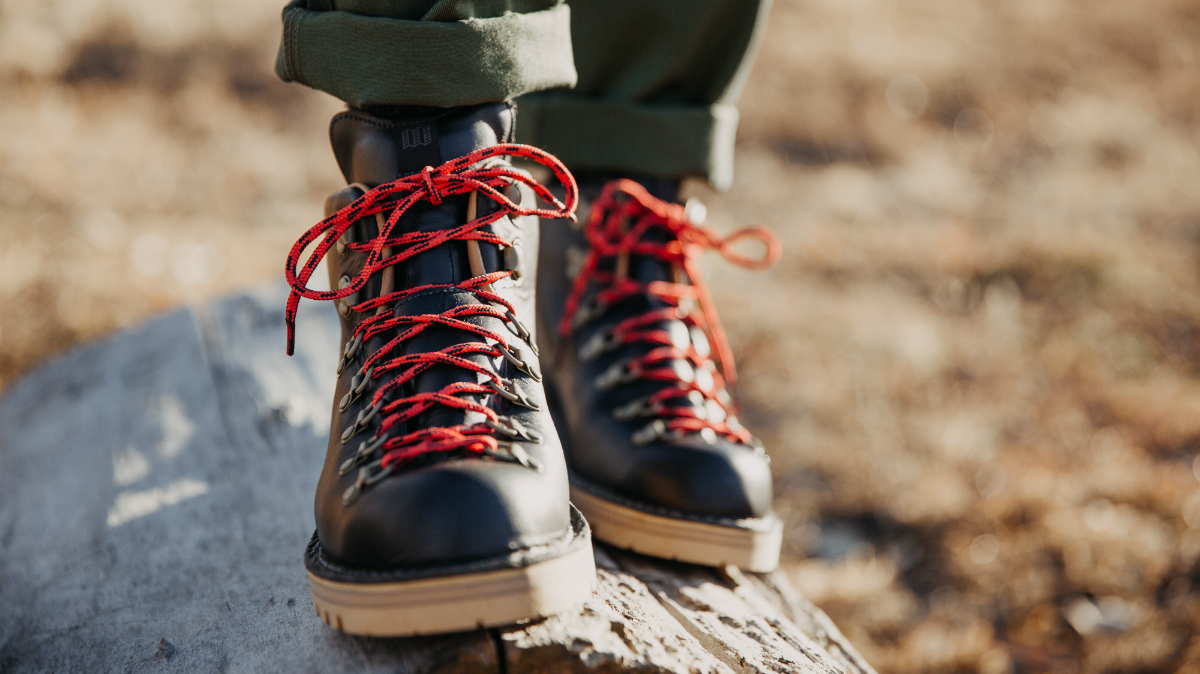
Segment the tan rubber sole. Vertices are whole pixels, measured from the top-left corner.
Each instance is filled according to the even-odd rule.
[[[523,620],[550,616],[580,606],[591,594],[595,578],[593,550],[589,544],[562,556],[521,568],[507,569],[457,576],[424,579],[394,583],[362,584],[335,582],[308,573],[316,614],[328,625],[344,632],[369,636],[406,636],[455,632],[510,624]]]
[[[782,523],[773,514],[753,528],[730,527],[651,514],[605,500],[579,488],[571,487],[571,498],[574,505],[583,513],[592,529],[593,537],[615,546],[650,556],[708,566],[733,565],[752,572],[769,572],[778,566],[782,538]]]

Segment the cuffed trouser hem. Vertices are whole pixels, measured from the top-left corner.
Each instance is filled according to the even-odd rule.
[[[719,104],[704,106],[645,104],[576,99],[552,94],[526,96],[518,101],[517,140],[540,147],[555,155],[573,170],[618,171],[626,174],[673,178],[702,177],[720,189],[727,189],[732,182],[734,144],[739,115],[735,105]]]
[[[381,105],[414,105],[448,107],[509,100],[526,93],[575,84],[576,80],[570,37],[570,13],[566,5],[531,13],[510,13],[493,18],[452,21],[413,21],[357,15],[339,11],[310,11],[304,0],[295,0],[283,10],[283,37],[275,69],[283,80],[301,83],[333,95],[352,106]]]

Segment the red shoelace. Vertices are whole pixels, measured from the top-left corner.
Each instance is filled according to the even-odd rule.
[[[518,446],[500,442],[495,436],[534,440],[514,419],[507,426],[494,410],[461,395],[500,395],[526,407],[533,406],[514,384],[511,388],[497,373],[464,357],[472,353],[507,359],[517,368],[533,374],[533,367],[518,358],[507,337],[467,321],[469,317],[490,316],[501,321],[536,354],[529,332],[518,320],[510,303],[492,291],[491,284],[511,275],[512,271],[497,271],[455,284],[433,284],[387,293],[352,306],[353,311],[375,314],[359,322],[342,358],[339,375],[365,341],[384,333],[395,333],[390,340],[366,358],[342,404],[343,409],[365,390],[369,380],[381,380],[388,372],[398,374],[375,390],[371,402],[342,433],[343,444],[367,427],[377,415],[382,419],[374,436],[363,441],[354,456],[342,465],[342,474],[366,462],[357,482],[345,495],[349,502],[364,488],[386,477],[401,463],[426,453],[460,450],[529,462]],[[505,247],[513,244],[490,232],[480,230],[507,215],[573,219],[578,197],[575,180],[558,159],[534,147],[502,143],[376,187],[301,235],[289,253],[284,273],[291,289],[285,315],[288,332],[288,354],[293,353],[296,310],[301,298],[331,301],[353,295],[381,270],[448,242],[477,240]],[[361,272],[338,290],[311,290],[306,284],[329,249],[357,220],[379,213],[387,215],[377,236],[369,241],[345,244],[350,251],[370,252]],[[428,232],[395,232],[402,215],[422,200],[437,205],[446,197],[477,192],[501,206],[498,210],[452,229]],[[377,309],[415,294],[438,289],[450,289],[473,293],[481,303],[458,306],[441,313],[400,316]],[[436,364],[455,366],[481,375],[487,383],[458,382],[435,391],[387,399],[394,392]],[[398,347],[435,324],[478,335],[481,340],[455,344],[438,351],[389,357]],[[481,414],[487,419],[481,424],[431,427],[393,436],[393,428],[439,405]],[[565,188],[565,201],[560,201],[528,175],[505,164],[474,166],[500,156],[526,158],[549,168]],[[513,203],[501,190],[517,182],[526,184],[553,209],[523,207]],[[297,272],[302,251],[320,239],[314,252]],[[509,446],[510,456],[496,454],[502,443]],[[378,449],[384,452],[379,460],[366,463]]]
[[[733,400],[725,388],[734,389],[737,377],[733,357],[710,294],[699,269],[699,258],[705,250],[714,249],[729,261],[746,268],[759,270],[772,266],[779,258],[780,246],[772,231],[758,226],[742,229],[724,238],[711,228],[691,221],[683,206],[658,200],[637,182],[622,179],[608,183],[594,203],[584,231],[590,247],[574,283],[559,329],[564,338],[586,322],[628,298],[649,295],[668,305],[625,319],[596,334],[580,349],[584,359],[631,343],[649,344],[654,348],[639,356],[618,362],[596,379],[599,388],[637,381],[660,381],[670,384],[647,398],[634,400],[613,411],[620,420],[649,415],[656,419],[633,436],[637,443],[709,430],[713,433],[751,445],[754,438],[736,420]],[[674,266],[687,280],[638,282],[626,274],[629,256],[650,257]],[[687,327],[701,329],[719,360],[719,371],[710,356],[710,349],[690,344],[682,348],[661,323],[681,319]],[[740,254],[731,246],[745,237],[758,239],[767,247],[764,255],[757,260]],[[682,376],[672,363],[683,359],[691,365],[694,376]],[[645,236],[652,230],[666,231],[670,236],[664,237]],[[599,288],[586,306],[582,301],[591,288]],[[601,261],[612,260],[613,271],[602,270]],[[690,405],[669,404],[687,398]]]

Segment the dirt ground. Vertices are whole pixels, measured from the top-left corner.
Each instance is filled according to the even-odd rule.
[[[745,91],[735,187],[723,195],[694,184],[719,228],[759,223],[774,227],[786,246],[780,266],[759,275],[710,261],[711,278],[740,362],[747,418],[774,455],[780,510],[788,522],[786,565],[800,589],[826,610],[881,672],[1196,672],[1200,670],[1200,6],[1195,0],[782,0],[775,9],[757,68]],[[48,355],[168,308],[280,276],[285,252],[339,183],[324,131],[337,101],[275,80],[271,71],[279,28],[275,1],[0,0],[0,347],[0,386]]]

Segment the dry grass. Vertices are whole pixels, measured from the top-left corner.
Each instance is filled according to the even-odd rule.
[[[775,227],[787,245],[783,264],[757,276],[713,263],[712,278],[740,359],[747,413],[775,456],[782,510],[789,520],[790,572],[804,592],[825,608],[883,672],[1141,672],[1200,671],[1200,289],[1200,6],[1190,1],[1024,0],[781,1],[746,93],[737,184],[725,195],[694,186],[719,225],[759,222]],[[278,28],[273,3],[7,2],[0,4],[0,228],[0,384],[60,348],[139,320],[152,311],[278,276],[285,251],[338,181],[323,130],[337,103],[313,92],[276,83],[269,71]]]

